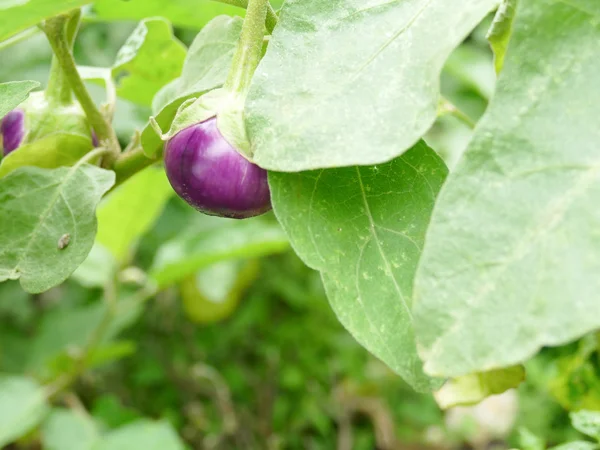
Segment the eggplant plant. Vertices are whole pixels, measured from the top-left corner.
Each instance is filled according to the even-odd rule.
[[[521,385],[550,349],[594,341],[582,362],[596,352],[595,334],[600,327],[600,214],[596,199],[600,198],[600,3],[596,0],[399,0],[181,0],[168,5],[146,0],[31,0],[0,4],[0,57],[19,59],[22,45],[48,46],[51,52],[43,77],[17,62],[18,70],[0,72],[0,286],[15,286],[40,308],[73,284],[102,297],[86,306],[77,340],[62,343],[52,357],[26,362],[14,374],[0,363],[0,445],[26,445],[29,438],[48,449],[67,448],[45,440],[53,428],[74,419],[56,411],[99,365],[126,357],[115,344],[119,335],[169,292],[185,299],[185,308],[198,326],[231,320],[246,291],[259,282],[263,262],[292,253],[317,274],[334,315],[364,352],[420,394],[432,394],[441,409],[478,402]],[[87,448],[115,449],[128,439],[166,442],[161,449],[184,448],[171,423],[141,421],[125,431],[95,431]],[[84,33],[102,26],[130,32],[116,53],[97,54]],[[578,403],[564,390],[550,388],[556,401],[565,409],[600,409],[600,400],[586,390]],[[199,376],[219,385],[221,379],[203,369]],[[201,307],[212,298],[228,307]],[[209,447],[240,448],[240,443]],[[133,30],[123,21],[140,21]]]

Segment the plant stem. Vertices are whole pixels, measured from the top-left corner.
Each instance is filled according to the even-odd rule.
[[[145,155],[141,146],[136,146],[130,150],[121,154],[114,164],[113,169],[116,174],[116,182],[113,188],[119,185],[143,169],[151,165],[159,160],[160,156],[154,158],[150,158]]]
[[[278,20],[277,14],[270,3],[269,1],[267,4],[267,13],[265,21],[265,25],[270,34],[274,29],[277,24]],[[214,0],[214,1],[239,7],[246,9],[248,6],[248,0]]]
[[[47,36],[54,53],[67,81],[86,114],[90,124],[98,137],[101,146],[106,148],[110,151],[103,160],[103,167],[110,168],[121,153],[120,145],[113,129],[96,106],[85,86],[78,72],[70,46],[63,28],[65,23],[65,16],[57,16],[47,21],[43,26],[43,30]]]
[[[63,70],[55,54],[52,59],[50,73],[46,90],[46,96],[50,102],[54,102],[60,105],[69,105],[72,101],[72,91]],[[68,44],[70,50],[72,50],[76,34],[78,30],[82,12],[78,9],[73,12],[70,16],[61,16],[64,21],[62,28],[62,32]]]
[[[473,129],[476,127],[476,122],[471,119],[470,117],[460,110],[452,103],[446,98],[442,98],[439,105],[438,110],[438,115],[441,116],[448,114],[452,115],[458,119],[470,128]]]
[[[249,0],[240,38],[228,77],[223,87],[230,92],[240,94],[243,98],[247,94],[252,78],[261,58],[264,33],[264,27],[267,11],[268,0]]]

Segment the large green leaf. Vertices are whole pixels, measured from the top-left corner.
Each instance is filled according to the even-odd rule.
[[[66,12],[72,9],[80,7],[90,2],[90,0],[29,0],[25,1],[19,0],[0,0],[0,32],[0,42],[17,33],[35,25],[47,18]]]
[[[186,48],[173,34],[171,26],[164,18],[150,18],[142,21],[133,32],[117,55],[113,70],[113,76],[117,81],[117,92],[120,97],[145,106],[151,106],[154,95],[165,85],[180,75],[186,55]]]
[[[0,178],[20,167],[27,166],[34,166],[44,168],[54,168],[73,165],[92,148],[92,144],[91,137],[78,134],[62,132],[56,132],[34,141],[19,147],[19,151],[14,151],[2,159],[0,166]]]
[[[0,119],[2,119],[5,115],[16,107],[28,97],[29,93],[40,85],[40,83],[36,81],[13,81],[15,82],[0,83]]]
[[[0,236],[0,282],[9,279],[20,279],[22,287],[29,292],[42,292],[64,281],[86,257],[92,246],[96,230],[95,208],[101,197],[114,184],[114,173],[85,164],[68,168],[61,168],[50,170],[33,167],[20,168],[0,179],[0,222],[2,229]]]
[[[148,420],[139,420],[109,433],[103,440],[94,450],[184,450],[185,446],[173,427],[167,421],[160,421],[156,422]]]
[[[196,37],[189,49],[183,67],[181,77],[166,85],[162,90],[158,92],[153,101],[153,109],[156,115],[156,120],[163,130],[168,130],[180,105],[186,100],[221,86],[227,77],[236,45],[240,34],[243,21],[237,17],[219,16],[206,25]],[[161,139],[148,123],[142,133],[142,143],[145,153],[152,156],[161,150],[163,144]]]
[[[250,258],[280,252],[288,248],[288,241],[278,224],[261,217],[243,220],[243,221],[205,216],[200,216],[195,223],[172,240],[164,244],[157,252],[150,274],[161,287],[176,283],[194,274],[199,270],[218,262],[231,259]]]
[[[135,243],[154,223],[162,211],[166,202],[172,195],[173,191],[162,168],[149,167],[138,173],[110,194],[98,207],[98,227],[97,242],[109,250],[119,262],[126,262]]]
[[[460,2],[444,0],[408,0],[400,1],[378,0],[287,0],[282,8],[281,17],[266,54],[255,74],[246,110],[248,130],[256,163],[268,169],[286,171],[382,163],[398,156],[415,144],[433,124],[437,113],[440,72],[447,57],[481,19],[497,4],[499,0],[475,0]]]
[[[24,435],[36,426],[43,419],[49,408],[46,401],[46,396],[43,388],[34,381],[28,378],[15,376],[0,375],[0,448]]]
[[[600,190],[600,90],[597,83],[600,70],[600,29],[597,18],[562,3],[545,0],[522,2],[517,10],[513,34],[494,98],[462,160],[448,179],[436,205],[416,281],[414,314],[418,340],[426,371],[433,375],[454,376],[512,365],[526,360],[541,347],[559,345],[600,327],[600,305],[597,294],[600,290],[600,210],[597,206]]]
[[[100,439],[100,434],[96,423],[88,416],[83,413],[70,410],[57,408],[53,410],[43,425],[41,432],[41,441],[45,450],[93,450]]]
[[[403,156],[383,165],[322,170],[290,174],[272,172],[270,176],[273,204],[276,215],[290,238],[293,247],[306,264],[320,271],[332,306],[341,322],[361,344],[387,364],[415,388],[422,391],[428,390],[433,382],[424,374],[416,351],[411,314],[412,283],[435,199],[447,172],[444,162],[425,144],[421,142]]]

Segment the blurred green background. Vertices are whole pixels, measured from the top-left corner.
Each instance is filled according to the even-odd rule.
[[[563,348],[547,349],[527,364],[527,380],[516,390],[489,399],[475,408],[456,408],[442,413],[432,395],[416,394],[382,364],[360,347],[338,322],[328,304],[317,273],[305,267],[284,244],[270,256],[235,259],[216,263],[153,296],[131,301],[158,255],[169,255],[183,233],[189,241],[220,239],[206,232],[231,222],[203,218],[180,200],[171,197],[154,224],[138,241],[137,249],[118,265],[114,296],[123,310],[88,362],[89,366],[68,390],[53,400],[56,407],[41,429],[34,430],[8,448],[70,450],[93,430],[120,430],[152,418],[175,432],[189,449],[325,449],[542,448],[582,437],[570,425],[568,410],[600,409],[598,344],[594,335]],[[41,295],[25,295],[16,282],[0,283],[0,373],[29,375],[51,385],[72,369],[77,355],[91,338],[90,333],[101,319],[103,290],[94,278],[111,267],[98,247],[89,262],[63,285]],[[492,55],[485,39],[488,19],[450,57],[441,80],[443,95],[474,121],[481,117],[493,92],[495,80]],[[79,65],[109,66],[137,22],[149,13],[134,2],[128,8],[121,5],[117,17],[112,16],[115,0],[105,0],[88,11],[74,50]],[[14,45],[0,49],[0,82],[23,79],[46,80],[51,54],[44,36],[39,32]],[[472,130],[453,116],[441,116],[426,138],[452,168],[471,137]],[[217,14],[243,11],[208,2],[195,17],[177,14],[177,1],[166,4],[147,2],[150,12],[166,15],[176,25],[175,35],[188,46],[201,26]],[[114,124],[124,144],[136,130],[145,124],[151,110],[120,99]],[[104,96],[102,88],[90,86],[97,100]],[[262,221],[269,226],[277,226],[269,215]],[[86,420],[74,423],[68,411]],[[146,446],[124,446],[118,448],[162,448]]]

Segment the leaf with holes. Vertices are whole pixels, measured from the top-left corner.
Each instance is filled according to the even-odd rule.
[[[416,389],[427,392],[435,383],[423,374],[415,345],[411,311],[412,283],[435,199],[447,172],[444,162],[423,141],[402,156],[386,164],[369,167],[356,167],[295,173],[269,173],[274,210],[291,241],[293,247],[307,265],[322,272],[322,276],[330,302],[339,319],[358,341],[397,372]]]
[[[89,165],[78,165],[71,168],[66,167],[50,170],[33,167],[19,168],[0,179],[0,281],[19,278],[23,289],[33,293],[42,292],[64,281],[84,260],[92,247],[96,230],[95,208],[101,197],[114,184],[114,173]],[[69,236],[68,245],[60,249],[59,242],[65,235]]]

